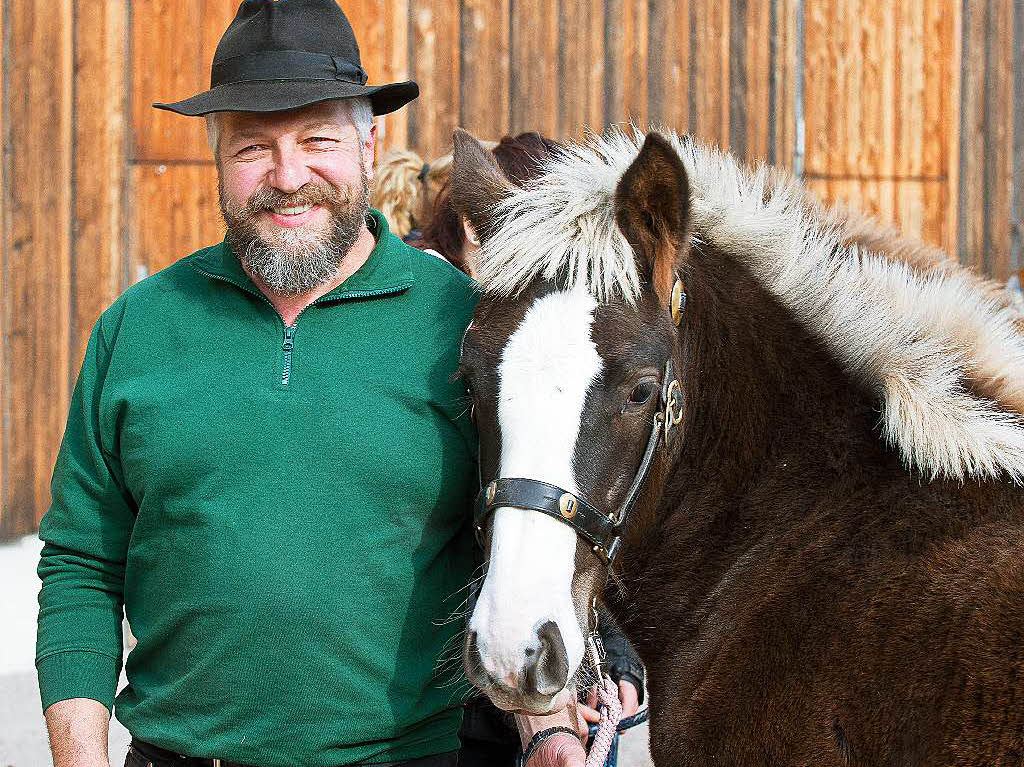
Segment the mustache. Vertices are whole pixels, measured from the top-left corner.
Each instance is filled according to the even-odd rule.
[[[308,183],[293,193],[285,193],[273,187],[263,187],[252,194],[247,201],[245,206],[239,213],[240,217],[248,218],[268,209],[287,207],[299,207],[307,205],[322,205],[333,208],[345,205],[349,200],[349,196],[337,189],[328,185]]]

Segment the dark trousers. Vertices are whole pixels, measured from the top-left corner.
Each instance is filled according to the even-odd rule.
[[[126,758],[125,767],[211,767],[211,759],[186,758],[147,743],[133,739]],[[372,767],[458,767],[458,751],[451,752],[400,762],[373,763]],[[223,760],[222,767],[250,767]]]

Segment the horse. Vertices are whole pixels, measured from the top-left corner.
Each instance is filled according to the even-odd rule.
[[[959,268],[940,268],[924,257],[876,252],[787,173],[762,165],[745,167],[727,153],[673,133],[612,131],[546,158],[542,175],[521,189],[511,184],[470,134],[456,135],[451,198],[483,240],[475,267],[482,294],[462,343],[460,369],[479,434],[481,491],[475,518],[488,563],[467,623],[463,662],[468,679],[503,709],[546,714],[567,704],[575,676],[591,665],[592,605],[600,596],[621,624],[648,667],[651,755],[657,765],[1007,765],[1024,763],[1024,560],[1024,346],[1019,312],[988,283]]]

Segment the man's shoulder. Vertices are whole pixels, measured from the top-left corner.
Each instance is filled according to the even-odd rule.
[[[429,252],[422,250],[403,242],[401,246],[407,251],[411,267],[414,271],[417,281],[425,281],[433,286],[442,287],[475,302],[476,286],[475,281],[444,258]]]
[[[142,279],[125,289],[111,305],[101,315],[99,323],[106,330],[117,330],[127,315],[147,315],[164,314],[171,303],[198,290],[205,280],[201,267],[203,261],[217,251],[223,245],[215,244],[201,249],[181,258],[155,273]]]

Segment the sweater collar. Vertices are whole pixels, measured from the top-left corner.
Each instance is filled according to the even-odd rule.
[[[414,283],[406,245],[391,233],[386,218],[378,211],[370,208],[367,219],[367,224],[377,243],[363,265],[340,285],[318,299],[317,304],[330,300],[390,294],[404,291]],[[218,245],[204,250],[194,262],[198,269],[209,276],[225,280],[259,296],[260,291],[243,268],[239,260],[224,241]]]

